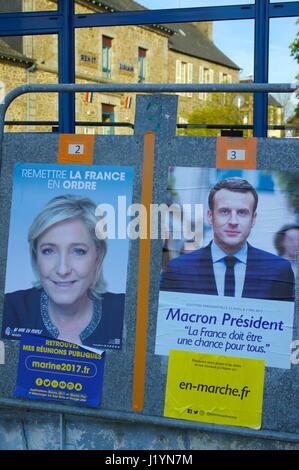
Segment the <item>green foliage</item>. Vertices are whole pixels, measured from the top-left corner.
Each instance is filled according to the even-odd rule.
[[[213,93],[212,98],[207,95],[207,99],[187,117],[189,124],[230,124],[234,125],[243,123],[241,112],[233,102],[235,95],[231,94]],[[192,136],[215,136],[220,135],[220,129],[201,129],[191,128],[186,130],[186,134]]]
[[[298,63],[299,65],[299,31],[298,31],[293,42],[290,45],[291,54]],[[299,25],[299,20],[295,23]],[[299,74],[296,76],[299,77]]]
[[[299,214],[299,177],[298,172],[291,173],[287,172],[276,172],[278,183],[281,189],[285,190],[287,192],[289,205],[294,211],[297,214]]]
[[[289,47],[292,55],[299,65],[299,31],[298,31],[293,42],[291,43]],[[298,118],[299,118],[299,104],[298,104],[295,109],[295,117]],[[299,81],[299,72],[296,77]],[[299,20],[295,23],[299,25]],[[297,98],[298,96],[299,94],[297,94]]]

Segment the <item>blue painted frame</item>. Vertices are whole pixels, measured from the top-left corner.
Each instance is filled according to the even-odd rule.
[[[75,29],[85,27],[176,23],[181,23],[195,21],[209,21],[251,19],[255,20],[254,55],[254,82],[259,83],[268,83],[269,42],[269,19],[273,18],[299,16],[299,2],[291,2],[269,3],[269,0],[255,0],[255,4],[210,7],[184,8],[164,10],[147,10],[118,12],[114,13],[74,14],[74,0],[58,0],[58,7],[57,11],[8,13],[0,14],[0,36],[58,34],[58,61],[59,83],[75,83]],[[75,133],[75,96],[71,93],[61,93],[59,97],[59,130],[63,133]],[[254,105],[254,136],[267,137],[268,115],[267,109],[268,97],[266,93],[255,94]]]

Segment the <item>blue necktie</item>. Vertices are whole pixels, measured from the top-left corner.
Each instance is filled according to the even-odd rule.
[[[235,296],[235,278],[234,267],[238,259],[233,256],[227,256],[223,259],[226,265],[225,279],[224,286],[224,296]]]

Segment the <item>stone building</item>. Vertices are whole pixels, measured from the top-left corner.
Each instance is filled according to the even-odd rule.
[[[268,94],[268,122],[269,126],[275,126],[282,125],[284,117],[283,114],[283,107],[272,94]],[[249,124],[253,122],[253,94],[243,94],[244,104],[242,105],[241,112],[243,119],[243,124]],[[282,130],[272,129],[268,129],[268,137],[281,137],[284,135]],[[253,75],[248,76],[240,80],[240,83],[253,83]]]
[[[212,22],[206,23],[197,23],[174,25],[170,25],[173,32],[168,41],[169,56],[168,75],[168,81],[174,83],[239,83],[239,67],[217,48],[212,40]],[[181,122],[187,122],[187,117],[189,113],[211,97],[206,93],[187,93],[180,95],[178,117]]]
[[[239,83],[239,67],[214,45],[212,38],[212,22],[201,23],[106,27],[96,28],[84,28],[76,30],[76,83]],[[58,83],[58,41],[55,35],[49,36],[26,36],[14,38],[0,38],[0,80],[6,93],[19,85],[29,83]],[[133,123],[135,106],[135,94],[127,95],[121,93],[105,94],[76,93],[76,120],[88,123],[77,128],[77,132],[92,133],[126,133],[130,132],[127,128],[107,127],[95,127],[88,122],[120,122]],[[30,94],[17,99],[10,108],[6,120],[36,120],[58,121],[58,96],[54,94]],[[146,8],[132,0],[76,0],[76,13],[109,12],[120,10],[141,10]],[[191,111],[201,106],[210,97],[205,93],[186,93],[179,96],[178,122],[186,122]],[[18,0],[14,2],[15,11],[44,10],[57,9],[57,2],[45,0]],[[52,126],[27,126],[26,131],[52,130]],[[25,130],[22,126],[8,126],[8,130]],[[2,0],[2,11],[11,11],[11,1],[6,8]]]

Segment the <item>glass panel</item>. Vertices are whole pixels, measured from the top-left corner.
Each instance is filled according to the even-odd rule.
[[[272,3],[280,3],[284,0],[269,0],[271,4]],[[287,2],[298,2],[298,0],[287,0]]]
[[[58,2],[54,0],[0,0],[0,13],[22,12],[43,11],[53,11],[57,10],[57,6]]]
[[[194,75],[192,82],[196,83],[234,83],[243,82],[248,83],[252,82],[253,73],[253,48],[254,26],[253,21],[228,21],[209,23],[197,23],[202,29],[206,28],[206,34],[218,49],[220,55],[216,57],[216,50],[213,50],[214,63],[203,59],[197,68],[197,63],[193,63]],[[237,94],[229,93],[225,94],[219,93],[198,93],[198,103],[194,104],[194,94],[187,94],[187,98],[192,97],[192,112],[188,114],[188,102],[185,97],[180,97],[179,118],[179,123],[183,124],[187,123],[195,125],[215,125],[226,124],[226,131],[237,130],[240,125],[253,126],[253,95],[241,93]],[[221,129],[215,129],[194,127],[186,130],[181,130],[179,134],[196,135],[220,135]],[[243,136],[252,136],[252,130],[243,130]]]
[[[299,37],[299,23],[297,18],[280,18],[270,20],[270,42],[269,65],[269,83],[291,83],[296,81],[296,76],[299,80],[299,47],[298,43]],[[268,135],[272,137],[294,137],[299,135],[299,130],[294,129],[299,126],[299,104],[298,95],[285,93],[269,94],[268,120],[269,126],[286,125],[287,130],[269,129]],[[291,47],[295,40],[297,41],[297,46]]]
[[[87,14],[95,12],[102,12],[104,13],[118,11],[138,11],[146,9],[167,9],[200,7],[247,4],[254,4],[254,0],[166,0],[140,0],[140,2],[136,2],[132,0],[105,0],[101,6],[97,5],[91,0],[85,0],[75,4],[75,13]]]
[[[57,57],[58,43],[56,35],[49,35],[37,36],[0,37],[0,97],[18,86],[29,84],[43,84],[58,83],[58,74]],[[54,93],[32,93],[19,96],[10,106],[7,111],[5,121],[26,121],[21,126],[11,122],[5,126],[5,132],[27,132],[52,131],[53,127],[57,127],[58,115],[58,96]],[[47,125],[34,124],[30,125],[31,121],[51,121],[51,124]]]
[[[77,83],[157,83],[197,84],[202,83],[237,83],[241,80],[252,81],[253,61],[253,21],[209,22],[152,26],[128,26],[93,28],[84,28],[76,30],[76,79]],[[220,129],[187,129],[186,124],[207,124],[252,125],[252,95],[248,96],[199,93],[180,93],[177,121],[179,125],[178,133],[184,135],[190,133],[197,135],[220,135]],[[76,93],[76,120],[83,123],[76,129],[94,127],[95,133],[105,133],[102,108],[103,104],[114,106],[115,134],[132,134],[132,128],[124,127],[134,123],[135,106],[136,98],[135,94],[117,93],[109,95],[94,93],[91,99],[86,93]],[[111,39],[111,46],[109,50],[109,64],[110,76],[106,74],[107,59],[102,40],[107,37]]]
[[[167,3],[163,0],[142,0],[142,4],[146,7],[150,9],[164,9],[177,8],[200,7],[231,5],[248,4],[253,4],[255,0],[167,0]]]

